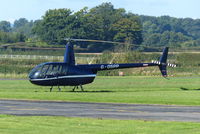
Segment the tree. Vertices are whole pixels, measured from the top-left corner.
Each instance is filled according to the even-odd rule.
[[[92,33],[91,37],[94,39],[99,39],[112,41],[114,36],[114,34],[112,30],[112,24],[116,23],[118,20],[122,18],[125,13],[125,10],[123,9],[115,9],[113,5],[109,2],[110,3],[102,3],[102,4],[91,9],[88,13],[87,17],[88,21],[88,25],[89,25],[92,27],[88,30],[91,31],[92,31]]]
[[[132,43],[135,44],[140,44],[142,41],[142,36],[141,31],[142,33],[141,26],[137,21],[132,21],[131,19],[125,18],[123,18],[116,23],[112,25],[113,30],[116,32],[115,37],[114,35],[114,40],[117,41],[124,42],[128,42],[132,44]]]
[[[11,30],[11,26],[10,22],[6,21],[1,21],[0,24],[0,31],[6,32],[10,32]]]
[[[55,9],[53,10],[48,10],[43,17],[43,19],[39,21],[36,22],[33,29],[33,33],[37,34],[40,39],[49,43],[54,44],[59,43],[63,44],[64,42],[63,43],[64,38],[69,37],[72,35],[72,31],[67,29],[71,29],[73,26],[73,20],[76,19],[72,16],[71,15],[72,13],[70,9]]]
[[[30,22],[26,19],[25,18],[21,18],[19,19],[14,21],[14,23],[12,31],[15,32],[24,34],[28,37],[31,37],[32,35],[31,31],[33,27],[34,23],[35,22],[31,21]]]
[[[14,23],[14,27],[13,25],[14,29],[25,26],[28,22],[29,21],[25,18],[20,18],[19,20],[15,20]]]
[[[132,13],[127,13],[125,9],[121,8],[117,9],[110,3],[104,3],[91,9],[90,10],[86,7],[77,12],[73,12],[69,9],[60,9],[48,10],[42,18],[43,19],[32,22],[33,27],[32,31],[35,37],[43,41],[46,41],[50,44],[63,44],[66,42],[62,40],[67,37],[74,38],[81,38],[114,41],[127,42],[137,44],[143,43],[144,45],[157,46],[159,47],[168,45],[175,46],[185,46],[191,44],[196,47],[197,41],[200,37],[200,19],[182,18],[181,19],[168,16],[155,17],[151,16],[139,16]],[[27,23],[26,19],[21,19],[16,22],[15,27],[19,28],[14,32],[21,32],[27,34],[31,27],[31,23]],[[84,47],[104,50],[111,47],[100,45],[91,45],[88,43]],[[84,46],[78,43],[77,43],[80,47]]]
[[[46,40],[50,42],[50,43],[54,43],[52,39],[57,40],[60,44],[63,39],[67,37],[82,38],[98,39],[107,40],[113,40],[114,34],[111,30],[111,25],[117,21],[119,20],[116,18],[121,18],[122,16],[125,12],[123,9],[116,10],[111,3],[103,3],[103,4],[94,8],[92,8],[89,12],[86,7],[77,12],[73,13],[68,9],[59,9],[51,10],[47,11],[42,20],[37,22],[36,23],[32,31],[39,36],[42,40]]]

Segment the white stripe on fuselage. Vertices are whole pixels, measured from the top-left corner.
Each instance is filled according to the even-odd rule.
[[[85,78],[92,77],[96,77],[96,74],[92,74],[88,75],[74,75],[66,76],[62,76],[50,78],[36,79],[30,79],[30,81],[39,81],[52,80],[60,79],[65,78]]]

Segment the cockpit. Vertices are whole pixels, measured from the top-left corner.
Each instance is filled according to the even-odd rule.
[[[29,79],[39,79],[50,78],[54,77],[67,75],[68,71],[68,68],[66,64],[54,63],[44,63],[37,65],[29,74]]]

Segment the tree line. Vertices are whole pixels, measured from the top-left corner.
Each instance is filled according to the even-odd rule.
[[[26,40],[26,39],[32,36],[32,31],[31,33],[34,23],[35,22],[31,21],[29,22],[28,20],[24,18],[20,18],[19,20],[15,20],[13,25],[8,21],[0,21],[0,41],[1,45],[3,43],[8,43],[25,42]]]
[[[112,3],[102,3],[102,4],[90,9],[86,7],[76,12],[66,8],[60,9],[54,9],[48,10],[40,20],[33,21],[29,21],[25,18],[21,18],[17,20],[12,24],[7,21],[0,21],[0,44],[5,43],[24,42],[28,40],[35,41],[41,41],[51,45],[62,44],[67,43],[63,39],[67,37],[70,38],[75,38],[94,39],[111,41],[126,42],[131,44],[135,44],[140,47],[140,50],[144,46],[155,47],[159,47],[168,46],[177,48],[186,47],[200,47],[200,19],[182,18],[176,18],[168,16],[163,16],[159,17],[139,15],[128,12],[122,8],[115,9]],[[80,43],[82,44],[76,44],[80,47],[86,48],[91,50],[93,49],[106,50],[109,46],[94,44],[95,45],[86,44]]]
[[[167,45],[173,47],[179,47],[177,48],[184,47],[196,47],[200,46],[200,19],[182,18],[176,18],[168,16],[155,17],[151,16],[140,16],[140,18],[143,24],[143,40],[144,40],[143,44],[151,46],[165,46]]]
[[[73,13],[70,9],[62,9],[48,10],[41,20],[39,20],[33,28],[33,33],[38,36],[41,40],[46,41],[51,44],[62,44],[64,43],[63,39],[67,37],[70,38],[96,39],[101,40],[114,41],[125,42],[129,42],[135,44],[142,44],[142,26],[139,17],[131,13],[126,13],[125,9],[115,9],[111,3],[104,3],[90,10],[86,7],[77,12]]]

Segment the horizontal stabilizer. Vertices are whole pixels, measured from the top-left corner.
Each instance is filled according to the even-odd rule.
[[[152,63],[156,64],[161,65],[161,62],[160,61],[156,61],[152,60]],[[167,66],[172,67],[177,67],[177,65],[168,63],[167,64],[166,62]]]

